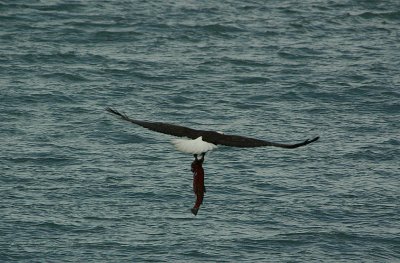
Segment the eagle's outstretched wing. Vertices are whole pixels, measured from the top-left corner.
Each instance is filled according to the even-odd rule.
[[[271,146],[291,149],[300,147],[316,141],[320,138],[318,136],[312,139],[308,139],[304,141],[299,143],[291,144],[277,143],[264,140],[256,139],[242,136],[234,135],[222,134],[211,136],[203,136],[203,140],[209,142],[216,144],[235,147],[260,147]]]
[[[198,130],[189,128],[182,126],[171,124],[159,122],[152,122],[132,119],[125,114],[119,112],[109,107],[105,110],[119,117],[124,120],[138,125],[148,129],[154,131],[170,135],[181,137],[187,137],[191,139],[195,139],[201,136],[204,141],[218,145],[222,145],[236,147],[258,147],[271,146],[291,149],[303,146],[316,141],[320,138],[318,136],[312,139],[308,139],[302,142],[294,144],[290,144],[276,143],[242,136],[222,134],[214,131]]]
[[[156,132],[162,133],[179,137],[187,137],[192,139],[196,139],[197,138],[201,135],[198,130],[192,129],[182,126],[171,124],[159,122],[152,122],[132,119],[125,114],[119,112],[109,107],[105,110],[119,117],[123,120],[128,121],[135,124]]]

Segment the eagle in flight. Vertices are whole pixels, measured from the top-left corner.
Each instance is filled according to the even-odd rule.
[[[124,120],[143,127],[153,131],[170,135],[181,137],[173,140],[172,142],[179,151],[193,154],[195,158],[191,166],[193,174],[193,189],[196,196],[196,201],[195,205],[191,210],[194,215],[197,215],[197,213],[203,200],[205,191],[204,180],[204,171],[202,166],[206,152],[213,150],[219,145],[245,148],[269,146],[292,149],[307,145],[318,140],[319,136],[312,139],[308,139],[300,143],[290,144],[278,143],[237,135],[230,135],[219,132],[207,130],[198,130],[178,125],[161,122],[155,122],[133,119],[127,116],[127,115],[107,106],[106,111]],[[197,157],[201,154],[201,158]]]

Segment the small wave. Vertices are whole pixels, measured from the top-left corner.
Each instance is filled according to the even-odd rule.
[[[278,55],[283,58],[289,59],[293,59],[312,58],[318,57],[324,54],[323,53],[323,52],[319,50],[305,47],[301,47],[297,48],[282,48],[278,51]]]
[[[234,79],[237,83],[246,84],[263,84],[269,82],[271,82],[271,80],[270,78],[262,77],[239,77],[235,79]]]
[[[235,32],[239,32],[244,31],[238,27],[234,26],[217,24],[212,24],[203,26],[200,27],[210,32],[217,33],[224,33]]]
[[[383,142],[383,144],[391,145],[395,146],[399,146],[400,144],[400,140],[394,138],[390,138],[392,139],[389,139]]]
[[[119,134],[112,136],[113,141],[119,144],[133,144],[142,143],[147,141],[144,137],[134,134]]]
[[[261,67],[265,67],[272,66],[272,64],[265,61],[256,60],[248,59],[233,58],[229,57],[223,57],[222,60],[234,65],[242,66]]]
[[[27,62],[32,63],[41,62],[39,63],[48,62],[57,62],[57,64],[60,60],[65,62],[68,61],[74,62],[74,60],[79,58],[78,54],[77,53],[73,51],[68,52],[45,53],[39,53],[41,52],[33,53],[28,53],[24,54],[19,57]]]
[[[85,7],[84,5],[74,1],[67,1],[69,2],[53,4],[45,5],[40,5],[35,8],[41,11],[59,11],[57,12],[64,11],[78,11]]]
[[[93,38],[98,41],[114,41],[112,42],[119,41],[136,41],[140,38],[137,37],[142,34],[135,31],[130,30],[126,31],[114,31],[108,30],[106,31],[98,31],[94,33]]]
[[[369,19],[378,18],[394,20],[399,20],[400,18],[400,11],[386,12],[382,13],[372,12],[366,11],[368,12],[364,12],[357,15],[358,16],[364,19]]]
[[[90,80],[84,77],[79,74],[63,73],[49,73],[47,74],[42,74],[41,76],[44,78],[51,79],[55,79],[73,81],[88,81]]]
[[[57,163],[63,163],[72,161],[75,159],[68,157],[62,157],[52,156],[54,157],[49,156],[47,157],[25,157],[9,158],[5,158],[5,160],[10,161],[13,163],[18,164],[26,163],[37,164],[43,164],[45,165]]]

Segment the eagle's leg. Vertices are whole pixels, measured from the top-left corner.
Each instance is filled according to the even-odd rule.
[[[206,153],[206,152],[202,152],[201,154],[202,158],[203,161]]]

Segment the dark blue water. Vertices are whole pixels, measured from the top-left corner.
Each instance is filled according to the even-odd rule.
[[[400,262],[400,4],[397,0],[379,1],[233,1],[0,1],[0,262]],[[294,150],[271,148],[238,149],[223,147],[207,155],[205,165],[207,194],[197,218],[189,212],[194,203],[190,167],[192,156],[175,151],[169,141],[173,138],[119,121],[104,111],[106,106],[112,106],[136,118],[180,124],[201,129],[209,129],[281,142],[297,142],[318,134],[321,138],[319,142]]]

